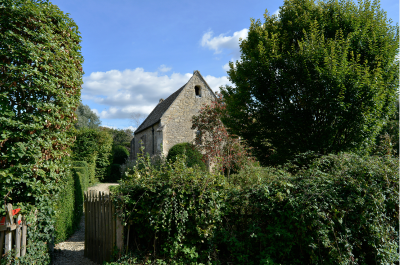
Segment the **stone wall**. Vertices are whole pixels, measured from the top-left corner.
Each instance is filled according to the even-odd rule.
[[[153,155],[159,153],[160,153],[161,149],[160,150],[160,145],[162,142],[162,131],[161,133],[159,129],[160,125],[160,121],[152,126],[136,134],[135,135],[134,151],[134,155],[131,159],[135,159],[137,154],[140,150],[141,145],[140,142],[143,141],[143,145],[145,148],[145,152],[151,154],[149,155]],[[153,143],[154,141],[154,145],[153,147]],[[154,135],[153,133],[154,130]]]
[[[209,104],[215,97],[211,90],[209,90],[206,84],[199,75],[195,73],[195,74],[188,82],[183,90],[175,100],[168,110],[164,114],[161,119],[161,123],[166,125],[163,131],[164,135],[163,144],[163,150],[165,157],[168,153],[169,149],[177,143],[188,142],[193,142],[195,135],[195,131],[191,129],[192,125],[192,119],[193,115],[197,115],[201,107],[205,104]],[[200,97],[196,96],[195,87],[200,87]]]

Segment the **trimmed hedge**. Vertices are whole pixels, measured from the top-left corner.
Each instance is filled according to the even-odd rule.
[[[134,254],[131,260],[144,261],[149,259],[158,261],[162,264],[225,264],[229,261],[238,264],[392,264],[398,261],[399,214],[398,209],[399,186],[398,161],[390,157],[361,157],[354,154],[344,153],[337,155],[330,155],[317,158],[305,167],[289,164],[281,168],[251,168],[234,175],[228,180],[224,176],[204,173],[195,168],[187,168],[182,157],[173,164],[162,165],[159,169],[151,166],[150,161],[141,161],[143,166],[139,168],[116,188],[114,199],[121,219],[136,229],[131,229],[129,246]]]
[[[166,159],[173,163],[176,161],[177,156],[185,154],[186,158],[186,165],[189,167],[193,167],[197,165],[201,170],[206,171],[207,168],[205,163],[202,160],[203,157],[201,153],[197,150],[193,144],[189,143],[181,143],[174,145],[169,151]]]
[[[57,243],[65,240],[75,232],[79,225],[83,211],[83,196],[89,185],[89,172],[87,163],[84,161],[72,162],[72,165],[80,167],[71,167],[69,173],[62,183],[62,188],[57,198],[54,208],[56,212],[55,221],[55,242]]]
[[[113,162],[114,164],[118,164],[120,165],[125,163],[126,159],[128,159],[129,155],[129,152],[126,147],[125,147],[121,145],[116,145],[118,146],[113,147],[112,151],[113,155]]]
[[[0,192],[1,204],[12,202],[14,207],[18,207],[32,225],[28,230],[26,255],[16,260],[5,258],[0,263],[15,264],[47,264],[51,261],[48,249],[54,230],[54,200],[62,189],[60,185],[67,181],[69,172],[65,166],[74,137],[73,126],[75,118],[74,112],[80,101],[83,70],[82,69],[83,58],[81,54],[81,37],[76,23],[66,14],[47,0],[0,0],[0,7],[0,161]],[[37,215],[33,214],[37,209]]]

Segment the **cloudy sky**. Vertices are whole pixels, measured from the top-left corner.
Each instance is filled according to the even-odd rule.
[[[135,117],[148,115],[161,98],[167,97],[187,82],[194,70],[199,70],[213,90],[217,91],[220,85],[230,84],[226,72],[229,62],[240,58],[239,39],[246,38],[251,18],[262,20],[266,9],[272,14],[276,14],[284,0],[205,0],[201,1],[185,0],[74,0],[49,0],[64,12],[68,13],[78,26],[82,37],[82,52],[84,59],[83,69],[85,73],[83,79],[82,101],[100,116],[103,125],[122,129],[135,127]],[[396,24],[399,19],[399,0],[382,0],[381,6]]]

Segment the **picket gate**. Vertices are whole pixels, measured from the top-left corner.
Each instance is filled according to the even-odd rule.
[[[15,251],[15,257],[21,257],[25,255],[26,253],[27,226],[25,218],[21,214],[15,215],[13,213],[13,207],[10,203],[6,205],[6,213],[4,225],[2,222],[3,217],[0,217],[0,261],[3,255],[8,253],[10,251]]]
[[[85,227],[85,243],[84,256],[101,265],[105,261],[110,261],[114,250],[116,250],[121,253],[123,246],[123,227],[119,219],[115,215],[115,207],[110,199],[110,195],[99,191],[91,190],[84,193]]]

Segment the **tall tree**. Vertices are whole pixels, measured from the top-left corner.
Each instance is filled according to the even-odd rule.
[[[97,114],[92,111],[88,105],[83,105],[81,102],[76,111],[77,118],[78,120],[75,126],[78,129],[85,128],[95,129],[93,128],[98,128],[101,123],[99,116],[97,116]]]
[[[252,147],[259,160],[265,164],[281,163],[296,154],[311,150],[323,154],[347,150],[358,151],[369,151],[381,129],[393,111],[398,89],[399,60],[395,58],[398,53],[398,26],[392,26],[385,13],[380,7],[379,1],[359,1],[359,5],[347,0],[340,1],[286,0],[280,10],[279,16],[271,15],[266,11],[264,23],[252,20],[247,39],[240,41],[241,61],[230,62],[229,78],[234,85],[222,89],[229,117],[222,121],[228,126],[230,131],[245,138]]]

